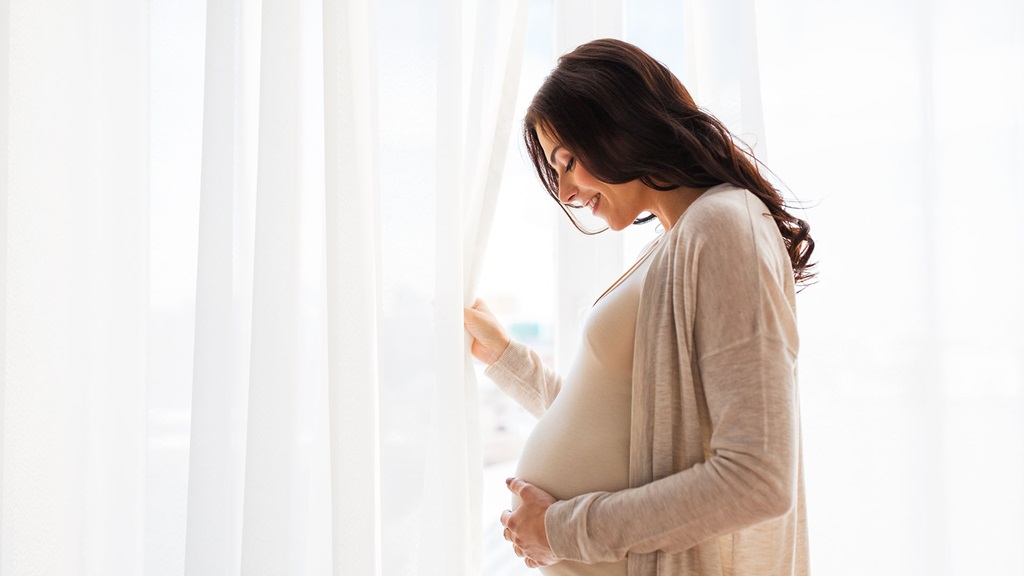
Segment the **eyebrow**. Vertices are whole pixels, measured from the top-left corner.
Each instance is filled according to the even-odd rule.
[[[550,155],[550,162],[552,165],[555,164],[555,155],[557,151],[564,147],[561,145],[557,145],[552,151]]]

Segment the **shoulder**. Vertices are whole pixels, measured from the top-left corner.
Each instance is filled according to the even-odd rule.
[[[765,204],[750,191],[726,183],[709,189],[693,202],[670,230],[658,262],[664,271],[673,275],[699,270],[705,273],[720,269],[735,282],[738,275],[756,277],[762,274],[761,269],[769,270],[772,275],[782,279],[788,273],[791,279],[791,263],[778,227]]]
[[[707,189],[683,214],[672,231],[681,237],[690,237],[706,235],[716,236],[749,233],[754,217],[767,212],[767,208],[756,196],[747,190],[728,184],[724,184]]]
[[[673,245],[676,255],[694,255],[707,249],[734,254],[738,254],[755,248],[766,236],[770,239],[773,233],[778,234],[776,226],[763,202],[748,190],[728,184],[723,184],[709,189],[690,205],[669,232],[669,244]]]

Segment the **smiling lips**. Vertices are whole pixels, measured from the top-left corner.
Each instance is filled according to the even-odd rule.
[[[600,197],[600,193],[598,193],[589,200],[584,206],[591,208],[592,214],[596,214],[596,210],[599,203]]]

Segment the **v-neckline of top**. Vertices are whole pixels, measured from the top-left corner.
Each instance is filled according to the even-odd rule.
[[[640,267],[643,263],[655,250],[659,246],[662,239],[667,234],[663,232],[649,243],[643,252],[633,265],[628,269],[601,294],[593,303],[592,308],[606,296],[625,281],[636,269]]]

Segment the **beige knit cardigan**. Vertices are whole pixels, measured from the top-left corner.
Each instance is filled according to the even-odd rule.
[[[724,184],[701,194],[660,241],[645,279],[639,306],[634,352],[629,488],[618,492],[590,493],[552,504],[544,518],[550,545],[557,557],[589,563],[628,559],[628,576],[760,576],[809,574],[796,367],[798,344],[793,273],[781,236],[765,205],[748,191]],[[535,414],[541,414],[556,396],[562,380],[541,364],[538,356],[520,343],[513,343],[487,373],[501,388]]]

